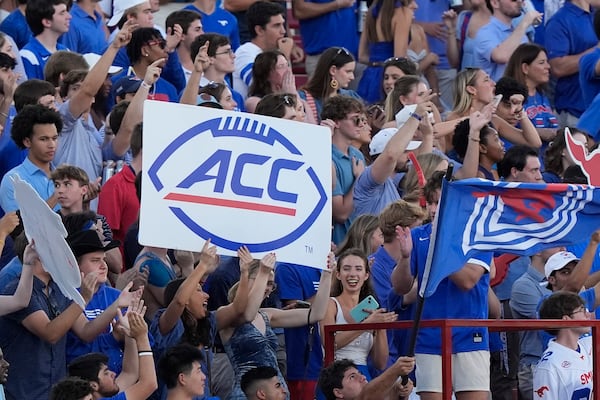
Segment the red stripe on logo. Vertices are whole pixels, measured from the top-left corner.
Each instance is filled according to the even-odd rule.
[[[199,204],[205,204],[217,206],[266,212],[270,213],[293,216],[296,216],[296,210],[291,208],[282,207],[249,202],[230,200],[214,198],[210,197],[184,194],[170,193],[163,198],[165,199]]]

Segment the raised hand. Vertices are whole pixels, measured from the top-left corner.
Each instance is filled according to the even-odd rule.
[[[168,52],[173,52],[177,47],[181,41],[183,37],[183,30],[180,24],[174,24],[173,28],[169,27],[167,30],[166,44],[166,48]]]
[[[210,43],[209,41],[206,41],[199,49],[194,61],[194,67],[197,72],[202,73],[210,64],[210,58],[208,55],[208,50]]]
[[[352,167],[353,177],[358,178],[362,173],[365,170],[365,166],[364,161],[359,159],[353,156],[352,161]]]
[[[399,225],[395,227],[396,238],[399,242],[400,246],[401,254],[403,258],[409,258],[412,251],[413,244],[412,242],[412,238],[409,227],[403,227]]]
[[[98,277],[97,273],[92,272],[92,273],[85,274],[81,273],[82,280],[81,283],[80,292],[86,303],[88,303],[94,295]]]
[[[138,27],[138,24],[134,23],[132,19],[128,19],[123,26],[119,31],[112,43],[113,47],[117,48],[121,48],[126,46],[130,41],[132,36],[132,32]]]
[[[238,248],[237,254],[239,259],[240,272],[246,272],[248,271],[250,266],[253,261],[253,258],[246,246],[242,246],[239,250]]]
[[[125,308],[130,306],[134,300],[139,300],[143,293],[144,287],[142,286],[138,288],[138,289],[134,291],[130,291],[133,285],[133,282],[129,282],[121,292],[117,300],[118,308]]]
[[[267,254],[262,258],[260,262],[261,266],[262,266],[271,270],[273,270],[275,265],[276,259],[276,254],[272,252]]]
[[[206,273],[210,273],[214,272],[217,268],[219,264],[220,260],[219,256],[217,254],[217,250],[216,246],[212,245],[210,239],[207,239],[204,244],[200,254],[200,262],[207,266]]]
[[[151,86],[158,80],[160,76],[162,71],[162,67],[166,62],[166,58],[162,58],[155,61],[147,67],[146,72],[144,78],[144,83],[149,86]]]
[[[20,222],[19,218],[15,211],[5,214],[0,220],[0,238],[4,238],[10,234],[18,226]]]
[[[26,247],[24,251],[23,258],[23,265],[32,266],[34,266],[39,259],[39,255],[36,250],[35,247],[35,243],[33,239],[32,240]]]

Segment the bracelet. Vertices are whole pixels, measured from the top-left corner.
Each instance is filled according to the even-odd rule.
[[[3,118],[8,119],[8,114],[3,112],[0,112],[0,116],[5,117]]]
[[[151,90],[152,85],[147,84],[146,82],[142,80],[141,86],[144,88],[149,90],[150,88]]]
[[[410,115],[410,117],[412,117],[419,121],[422,121],[422,117],[416,113],[414,112],[413,111]]]
[[[469,135],[469,139],[472,141],[476,142],[480,142],[480,139],[471,137]]]
[[[153,356],[153,352],[151,351],[141,351],[137,353],[139,357],[148,356]]]

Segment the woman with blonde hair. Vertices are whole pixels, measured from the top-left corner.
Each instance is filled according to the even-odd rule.
[[[428,179],[437,171],[446,171],[448,167],[448,161],[440,155],[433,153],[427,153],[416,156],[417,165],[413,164],[409,167],[407,172],[400,184],[401,190],[403,194],[402,199],[411,203],[416,203],[425,208],[423,189]]]
[[[318,322],[325,316],[331,281],[331,268],[335,268],[335,258],[331,252],[327,262],[327,268],[323,270],[319,284],[319,288],[310,309],[290,309],[284,310],[273,308],[260,308],[261,302],[275,290],[274,269],[276,258],[274,253],[268,253],[258,262],[254,260],[247,248],[243,247],[237,252],[240,259],[240,265],[244,265],[243,270],[247,269],[250,283],[246,306],[243,316],[243,322],[220,327],[219,333],[226,352],[229,358],[235,374],[235,380],[233,390],[228,399],[235,400],[242,400],[246,398],[240,387],[241,378],[248,370],[261,365],[267,365],[277,370],[281,386],[287,387],[277,363],[277,354],[278,340],[272,328],[283,328],[298,327]],[[238,283],[230,289],[228,296],[231,300],[237,297]],[[289,400],[289,392],[285,398]]]
[[[454,110],[448,115],[448,120],[458,119],[468,117],[475,112],[482,112],[486,106],[491,105],[494,113],[497,106],[495,103],[495,83],[487,73],[481,69],[477,68],[467,68],[458,74],[454,82]],[[515,127],[493,113],[491,122],[501,137],[514,144],[520,144],[539,149],[542,144],[540,137],[532,123],[527,119],[522,120],[521,129]],[[452,134],[446,137],[446,152],[448,152],[453,148],[452,143]]]

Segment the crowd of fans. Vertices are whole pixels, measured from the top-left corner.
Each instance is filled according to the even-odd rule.
[[[323,336],[325,325],[413,320],[443,179],[481,178],[516,183],[588,183],[587,176],[568,153],[566,134],[591,153],[597,144],[600,127],[600,14],[595,0],[542,1],[502,0],[432,0],[314,1],[196,0],[167,15],[165,26],[156,26],[153,15],[161,7],[155,0],[18,0],[17,9],[0,17],[0,239],[3,248],[0,266],[0,400],[181,399],[355,399],[442,398],[441,340],[439,329],[420,329],[413,358],[409,356],[409,331],[384,329],[337,332],[334,341],[336,362],[323,366]],[[297,130],[319,124],[330,129],[332,173],[332,253],[315,268],[279,262],[273,252],[258,260],[242,245],[236,257],[219,257],[209,238],[198,253],[138,244],[143,142],[143,106],[146,99],[251,113],[296,121]],[[588,319],[600,303],[599,230],[587,241],[569,248],[553,247],[527,257],[481,252],[444,280],[423,307],[423,319],[467,318]],[[489,334],[484,327],[453,329],[452,386],[457,400],[592,398],[591,340],[588,328]],[[64,296],[24,232],[12,179],[18,173],[61,218],[82,277],[80,291],[85,308]],[[299,24],[299,34],[291,35],[290,25]]]

